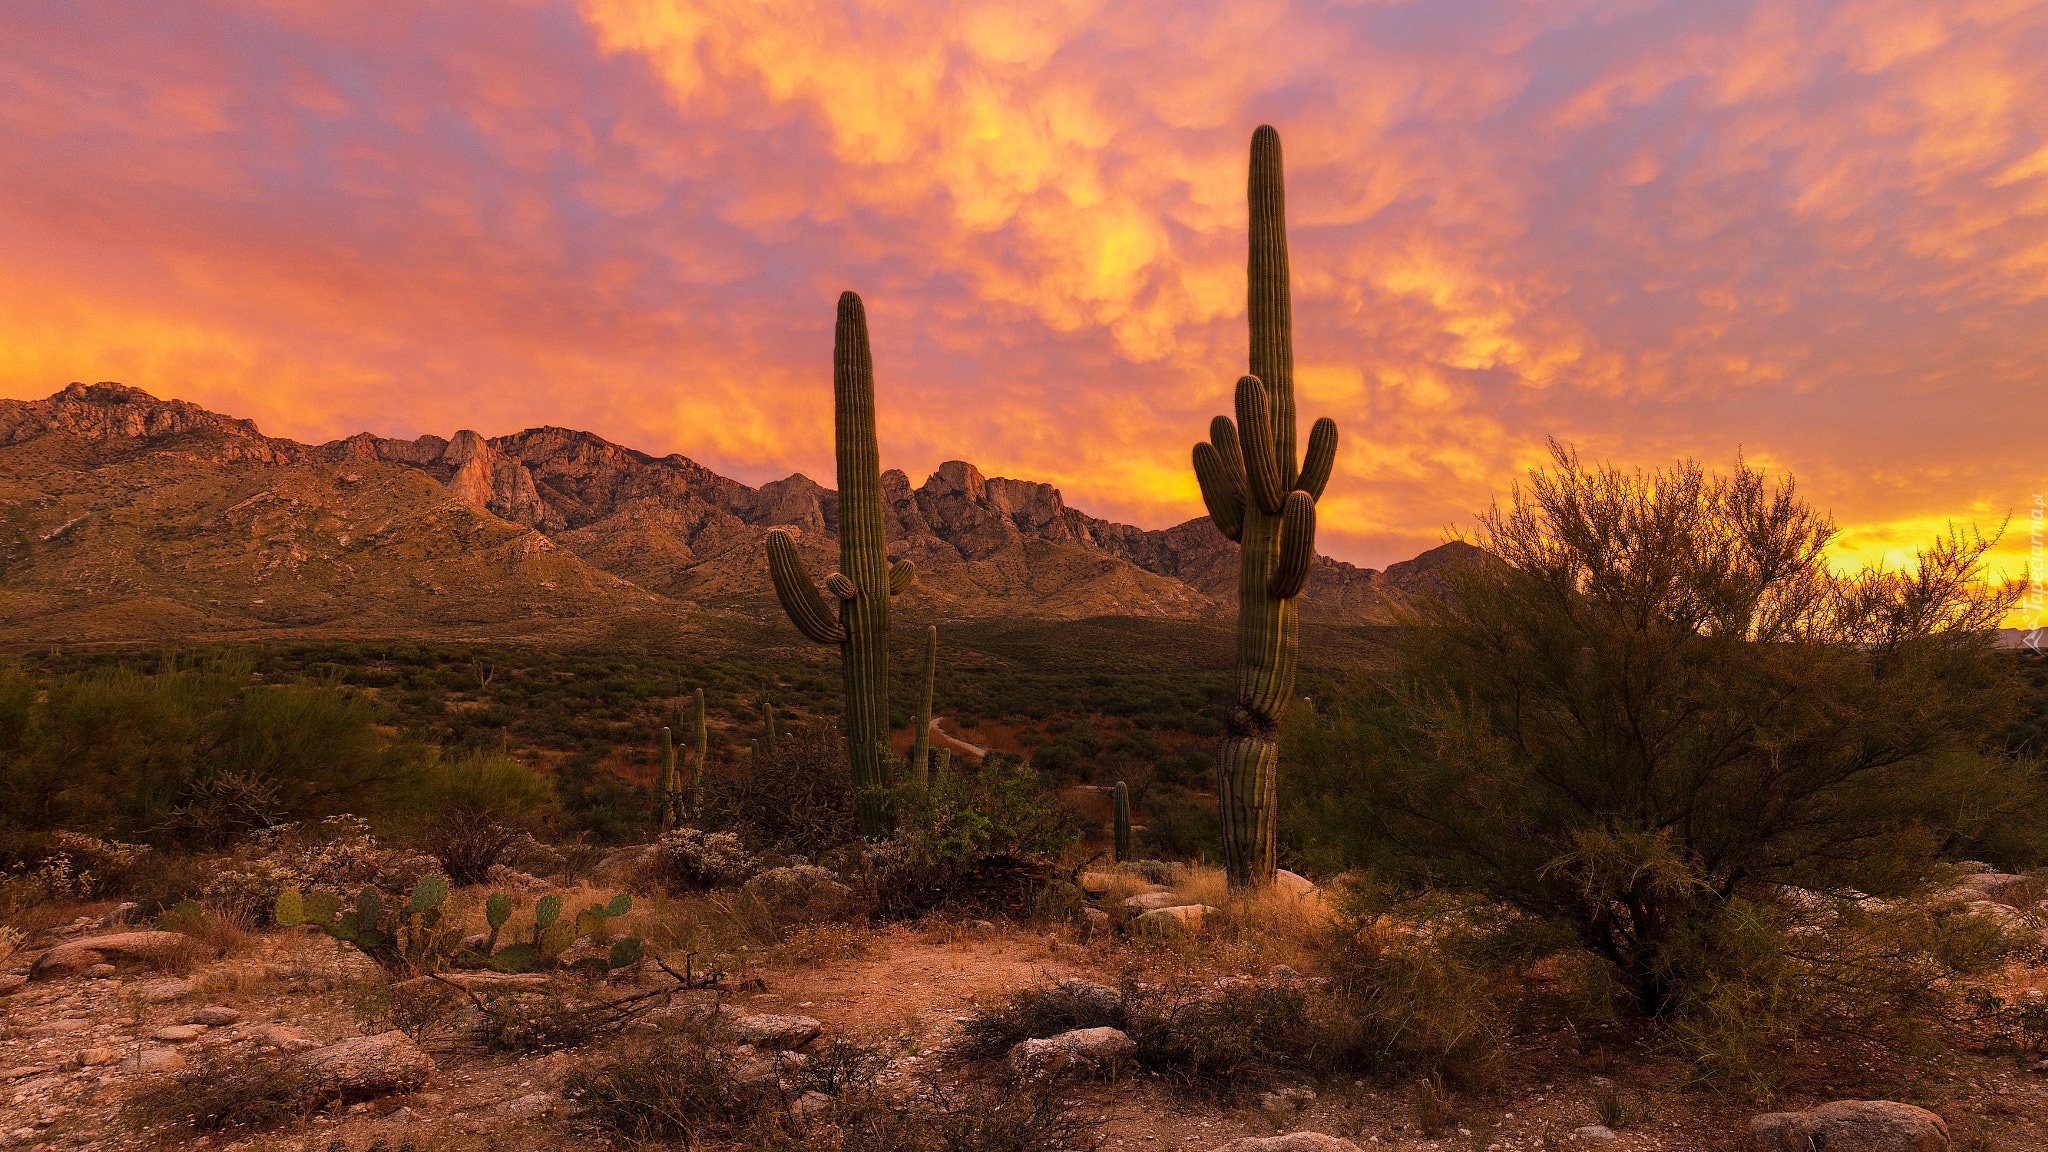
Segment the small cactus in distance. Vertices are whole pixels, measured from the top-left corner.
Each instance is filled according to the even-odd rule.
[[[833,357],[836,462],[839,503],[840,568],[822,581],[833,599],[830,605],[806,571],[792,536],[780,529],[769,532],[767,546],[770,573],[780,601],[791,622],[814,643],[837,645],[842,651],[846,738],[860,835],[873,840],[887,833],[887,641],[889,600],[914,580],[914,569],[908,560],[891,565],[886,558],[874,400],[873,368],[863,304],[857,293],[845,292],[839,298]]]
[[[1131,829],[1129,791],[1126,783],[1120,780],[1116,784],[1114,790],[1114,859],[1118,862],[1125,862],[1131,859]]]
[[[693,815],[699,811],[702,782],[708,759],[708,729],[704,691],[700,686],[694,694],[693,734],[695,753],[691,764],[689,783],[681,807],[685,813]]]
[[[937,650],[937,629],[935,625],[927,627],[924,653],[922,687],[919,707],[913,720],[914,740],[910,760],[910,775],[919,791],[927,790],[929,783],[930,735]]]
[[[665,830],[678,823],[681,792],[676,760],[676,751],[671,730],[667,725],[661,728],[661,747],[662,769],[657,786],[656,803],[657,815],[660,827]]]

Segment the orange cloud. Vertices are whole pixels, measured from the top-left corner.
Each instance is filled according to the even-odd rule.
[[[118,379],[225,409],[297,438],[569,424],[759,481],[797,469],[830,476],[827,361],[832,298],[861,289],[873,318],[887,462],[918,474],[949,457],[1059,484],[1077,507],[1157,527],[1199,512],[1185,453],[1242,369],[1243,162],[1250,127],[1275,122],[1287,148],[1303,411],[1336,416],[1347,437],[1322,523],[1326,551],[1372,565],[1410,556],[1500,492],[1553,435],[1628,464],[1747,455],[1789,469],[1846,527],[1840,559],[1893,556],[1950,518],[1992,525],[2045,489],[2040,413],[2048,379],[2048,8],[2020,0],[1685,3],[1681,0],[1186,4],[680,0],[404,0],[369,15],[315,6],[226,1],[140,13],[85,5],[0,11],[0,390],[42,396],[72,379]]]

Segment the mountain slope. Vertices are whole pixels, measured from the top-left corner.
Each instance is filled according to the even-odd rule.
[[[800,474],[752,489],[678,455],[654,458],[580,431],[547,427],[489,439],[469,431],[402,442],[363,434],[316,447],[264,436],[253,424],[115,384],[73,385],[42,402],[0,401],[0,622],[19,635],[89,639],[128,639],[283,629],[399,633],[418,627],[687,612],[701,606],[769,621],[778,616],[761,549],[771,527],[792,531],[819,576],[836,566],[837,494]],[[950,461],[915,488],[900,470],[882,477],[891,556],[915,561],[920,580],[899,602],[910,617],[1071,619],[1109,615],[1223,619],[1234,612],[1237,549],[1201,519],[1156,532],[1086,516],[1046,484],[984,476],[969,463]],[[1466,546],[1450,545],[1382,574],[1319,557],[1302,601],[1304,618],[1336,622],[1375,622]]]

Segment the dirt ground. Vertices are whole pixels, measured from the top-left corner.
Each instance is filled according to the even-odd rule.
[[[355,1104],[255,1136],[197,1136],[179,1129],[135,1130],[122,1108],[134,1090],[200,1046],[260,1044],[265,1026],[284,1023],[320,1043],[361,1033],[354,1006],[373,970],[359,955],[320,935],[272,932],[248,935],[230,954],[178,976],[141,969],[31,983],[0,996],[0,1146],[11,1150],[207,1148],[348,1152],[448,1149],[580,1149],[606,1146],[576,1133],[560,1090],[580,1051],[515,1056],[429,1042],[438,1069],[422,1091]],[[1730,1150],[1742,1148],[1749,1115],[1840,1099],[1894,1099],[1929,1107],[1946,1118],[1960,1150],[2048,1149],[2048,1076],[2008,1057],[1964,1056],[1912,1074],[1871,1061],[1847,1077],[1819,1045],[1795,1066],[1837,1070],[1798,1075],[1768,1109],[1740,1093],[1683,1087],[1683,1068],[1644,1036],[1618,1031],[1596,1036],[1524,1030],[1513,1040],[1498,1084],[1454,1097],[1455,1120],[1433,1139],[1419,1132],[1409,1085],[1354,1081],[1299,1085],[1315,1095],[1269,1108],[1252,1098],[1229,1107],[1173,1090],[1152,1077],[1075,1083],[1068,1096],[1098,1127],[1103,1149],[1206,1152],[1239,1137],[1307,1129],[1345,1137],[1373,1152],[1506,1152],[1525,1149]],[[1205,975],[1254,975],[1270,955],[1255,948],[1165,956],[1119,938],[1078,944],[1070,932],[948,922],[896,928],[771,956],[734,975],[746,983],[726,1001],[749,1012],[811,1015],[836,1034],[885,1045],[905,1072],[941,1057],[968,1012],[1013,990],[1074,975],[1112,984],[1139,965],[1192,964]],[[1575,1130],[1600,1121],[1592,1095],[1597,1077],[1611,1078],[1634,1116],[1610,1141],[1575,1137]],[[235,1009],[240,1018],[174,1042],[153,1037],[209,1005]],[[2014,969],[2014,988],[2048,986],[2048,970]]]

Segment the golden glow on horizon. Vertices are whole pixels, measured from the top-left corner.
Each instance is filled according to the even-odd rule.
[[[874,327],[886,463],[920,477],[949,457],[1059,486],[1074,507],[1158,528],[1200,512],[1185,456],[1243,367],[1243,162],[1250,127],[1275,122],[1287,142],[1301,412],[1338,418],[1346,438],[1320,534],[1332,555],[1378,566],[1431,546],[1509,486],[1552,436],[1623,464],[1767,457],[1844,526],[1835,562],[1902,561],[1952,519],[1989,530],[2048,486],[2038,431],[2048,368],[2048,82],[2048,7],[2019,0],[1765,0],[1745,6],[1606,0],[1158,5],[1072,0],[1025,7],[986,0],[537,0],[480,13],[405,0],[371,16],[230,0],[214,9],[106,16],[71,8],[0,10],[0,394],[34,398],[74,380],[116,379],[225,410],[295,438],[577,425],[654,454],[677,451],[753,483],[798,470],[830,480],[830,302],[842,287],[864,292]],[[2017,518],[1996,553],[2008,573],[2022,569],[2028,540]]]

